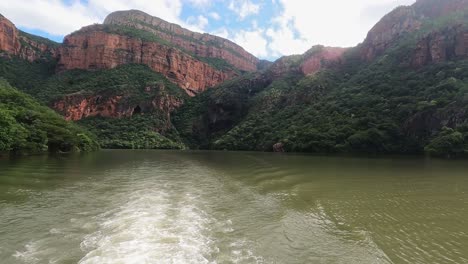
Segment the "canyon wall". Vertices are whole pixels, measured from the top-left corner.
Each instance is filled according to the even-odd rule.
[[[89,70],[104,69],[108,69],[130,63],[145,64],[155,71],[161,73],[174,82],[192,96],[198,93],[216,85],[237,75],[232,71],[222,71],[218,70],[204,62],[200,61],[176,48],[171,47],[158,43],[116,34],[108,33],[104,31],[102,26],[95,25],[73,34],[66,37],[63,44],[59,49],[60,57],[57,70],[61,71],[75,69],[85,69]]]

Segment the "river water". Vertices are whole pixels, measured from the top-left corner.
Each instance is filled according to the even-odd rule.
[[[44,156],[0,161],[0,263],[97,263],[371,263],[468,263],[468,162],[436,160],[409,157],[381,158],[323,157],[301,155],[281,155],[261,153],[151,151],[120,151],[114,150],[82,155],[48,157]]]

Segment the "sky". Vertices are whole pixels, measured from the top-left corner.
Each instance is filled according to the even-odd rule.
[[[0,5],[0,13],[11,20],[21,30],[49,38],[61,43],[64,36],[85,26],[96,23],[102,23],[107,14],[119,10],[137,9],[198,32],[205,32],[230,39],[261,59],[274,60],[284,55],[301,54],[317,44],[328,46],[351,47],[363,41],[368,32],[384,15],[400,5],[412,5],[416,0],[1,0]]]

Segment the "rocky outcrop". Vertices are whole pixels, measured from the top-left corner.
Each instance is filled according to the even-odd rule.
[[[386,50],[399,41],[401,37],[408,33],[413,33],[420,29],[425,21],[432,21],[442,16],[447,16],[456,12],[468,10],[468,0],[419,0],[411,6],[402,6],[397,8],[385,16],[371,29],[362,45],[360,47],[361,58],[367,61],[372,61],[377,57],[384,54]],[[419,42],[416,52],[418,58],[414,58],[413,65],[421,65],[432,61],[436,62],[444,60],[444,44],[445,40],[434,36],[429,36]]]
[[[107,91],[96,94],[76,93],[67,95],[52,104],[52,108],[63,115],[66,120],[78,121],[84,118],[97,116],[117,118],[126,117],[130,117],[134,115],[154,113],[155,112],[162,113],[170,126],[170,114],[183,103],[181,99],[176,98],[166,93],[161,93],[154,96],[149,99],[141,100],[137,102],[130,100],[133,96],[129,94],[116,94],[112,91]],[[149,86],[147,89],[151,89]]]
[[[4,17],[0,15],[0,50],[10,54],[18,55],[20,48],[19,37],[19,33],[13,23]]]
[[[204,34],[193,32],[178,25],[167,22],[159,18],[151,16],[141,11],[134,10],[128,11],[120,11],[112,13],[105,19],[104,24],[109,25],[119,25],[131,27],[144,30],[152,33],[159,37],[184,50],[194,54],[196,56],[212,58],[217,58],[225,60],[236,68],[245,71],[256,71],[259,60],[254,56],[246,51],[241,47],[234,43],[226,39],[208,34]]]
[[[312,48],[302,55],[296,55],[286,56],[279,59],[268,69],[269,73],[275,78],[282,76],[285,74],[292,73],[307,75],[316,73],[322,69],[329,67],[335,64],[340,64],[343,60],[343,55],[348,48],[326,47],[318,45]]]
[[[51,107],[64,116],[66,120],[76,121],[88,117],[96,116],[109,117],[114,117],[118,118],[131,116],[134,109],[130,106],[122,106],[121,103],[123,95],[88,95],[81,93],[76,93],[65,96],[61,99],[53,104]]]
[[[468,29],[462,26],[457,26],[457,27],[448,29],[442,32],[435,32],[426,36],[419,41],[411,59],[411,64],[416,67],[420,67],[432,63],[437,63],[455,59],[468,58]]]
[[[423,16],[427,18],[435,18],[452,14],[454,12],[466,10],[468,6],[468,0],[417,0],[415,4],[412,5],[413,9]]]
[[[286,74],[292,73],[297,74],[301,72],[300,66],[299,64],[302,57],[302,55],[293,55],[289,56],[284,56],[277,60],[268,68],[267,73],[270,76],[274,79],[278,78]]]
[[[218,70],[180,50],[157,42],[147,41],[137,38],[132,38],[127,36],[105,32],[105,27],[100,25],[94,25],[86,28],[80,31],[66,37],[63,44],[60,48],[60,57],[57,70],[61,71],[75,69],[86,69],[90,70],[101,69],[110,69],[125,64],[134,63],[147,65],[156,72],[162,73],[192,96],[210,87],[212,87],[236,75],[233,71],[225,72]]]
[[[414,136],[418,135],[425,137],[430,137],[435,135],[442,130],[443,127],[456,128],[462,125],[466,125],[468,122],[468,110],[465,106],[466,104],[466,100],[459,102],[455,102],[443,109],[432,109],[420,112],[410,117],[409,119],[405,121],[403,128],[407,135]]]
[[[404,34],[408,32],[412,32],[420,28],[422,24],[422,16],[418,14],[412,6],[402,6],[394,10],[382,18],[369,32],[364,42],[361,47],[361,56],[364,60],[371,61],[383,54],[390,47]]]
[[[18,30],[12,22],[0,15],[0,51],[2,51],[9,55],[17,56],[31,62],[41,59],[45,59],[52,60],[56,58],[58,44],[46,39],[27,34]]]
[[[331,65],[334,63],[340,63],[342,60],[344,52],[348,49],[345,48],[329,47],[323,47],[316,51],[310,54],[306,53],[304,60],[301,65],[300,68],[303,74],[306,75],[313,74],[317,72],[323,68]]]
[[[19,57],[23,59],[27,60],[31,62],[39,60],[57,60],[59,44],[46,39],[35,36],[33,40],[28,34],[20,31],[20,39],[21,47],[19,53]]]

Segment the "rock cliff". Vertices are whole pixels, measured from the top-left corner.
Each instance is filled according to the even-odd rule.
[[[438,63],[450,60],[466,58],[468,57],[468,29],[460,25],[446,30],[442,32],[434,32],[427,35],[419,40],[412,56],[411,61],[411,65],[418,67],[431,63]]]
[[[31,62],[41,59],[56,59],[57,55],[57,49],[59,44],[43,38],[35,36],[19,31],[13,23],[1,15],[0,16],[0,51],[2,51],[9,55],[17,56]]]
[[[411,6],[402,6],[397,8],[382,18],[369,32],[366,39],[360,46],[361,58],[365,60],[370,61],[383,54],[403,37],[409,34],[413,34],[417,31],[423,29],[423,25],[433,24],[427,32],[418,32],[423,36],[412,36],[421,38],[415,51],[416,55],[412,58],[412,64],[416,66],[421,66],[430,62],[439,62],[446,59],[450,50],[457,50],[456,56],[466,56],[466,52],[460,52],[463,47],[463,36],[464,32],[459,32],[457,43],[448,43],[444,36],[433,34],[435,30],[446,30],[446,28],[437,28],[437,23],[450,25],[447,21],[438,21],[439,18],[451,16],[453,18],[457,15],[467,13],[468,7],[468,0],[419,0]],[[450,26],[458,28],[459,24],[455,23]],[[453,21],[460,21],[456,19]]]
[[[63,44],[59,49],[60,57],[57,70],[61,71],[75,69],[87,69],[89,70],[114,68],[120,65],[133,63],[138,64],[145,64],[155,71],[163,74],[182,88],[190,95],[192,96],[210,87],[212,87],[236,75],[234,71],[221,71],[203,62],[176,48],[156,42],[105,32],[105,26],[97,25],[90,26],[66,37]]]
[[[18,54],[20,49],[19,36],[18,30],[16,28],[13,23],[4,17],[0,15],[0,50],[10,54],[14,54],[16,55]]]
[[[178,25],[167,22],[159,18],[151,16],[141,11],[134,10],[128,11],[120,11],[112,13],[105,19],[104,24],[109,25],[121,25],[148,31],[169,42],[175,46],[194,54],[196,56],[223,59],[238,69],[245,71],[256,71],[259,60],[254,56],[246,51],[241,47],[234,43],[226,39],[208,34],[202,34],[185,29]]]
[[[346,48],[328,47],[322,47],[317,51],[307,52],[303,61],[300,67],[301,70],[304,75],[314,74],[323,68],[331,65],[334,63],[339,63],[343,60],[343,55],[347,49]]]
[[[174,97],[167,93],[163,92],[149,98],[137,101],[132,100],[132,95],[124,93],[117,94],[111,90],[108,91],[97,94],[76,93],[67,95],[54,102],[51,107],[64,116],[66,120],[77,121],[88,117],[92,117],[96,116],[117,118],[130,117],[134,115],[154,113],[156,111],[165,116],[167,122],[166,127],[170,126],[170,114],[183,103],[181,99]],[[151,86],[146,89],[153,89]]]
[[[286,56],[281,58],[275,62],[273,64],[268,70],[272,77],[276,78],[288,73],[296,73],[304,75],[308,75],[316,73],[320,70],[342,62],[344,53],[349,49],[345,48],[331,47],[326,47],[318,45],[313,47],[308,51],[302,55],[298,55]]]

